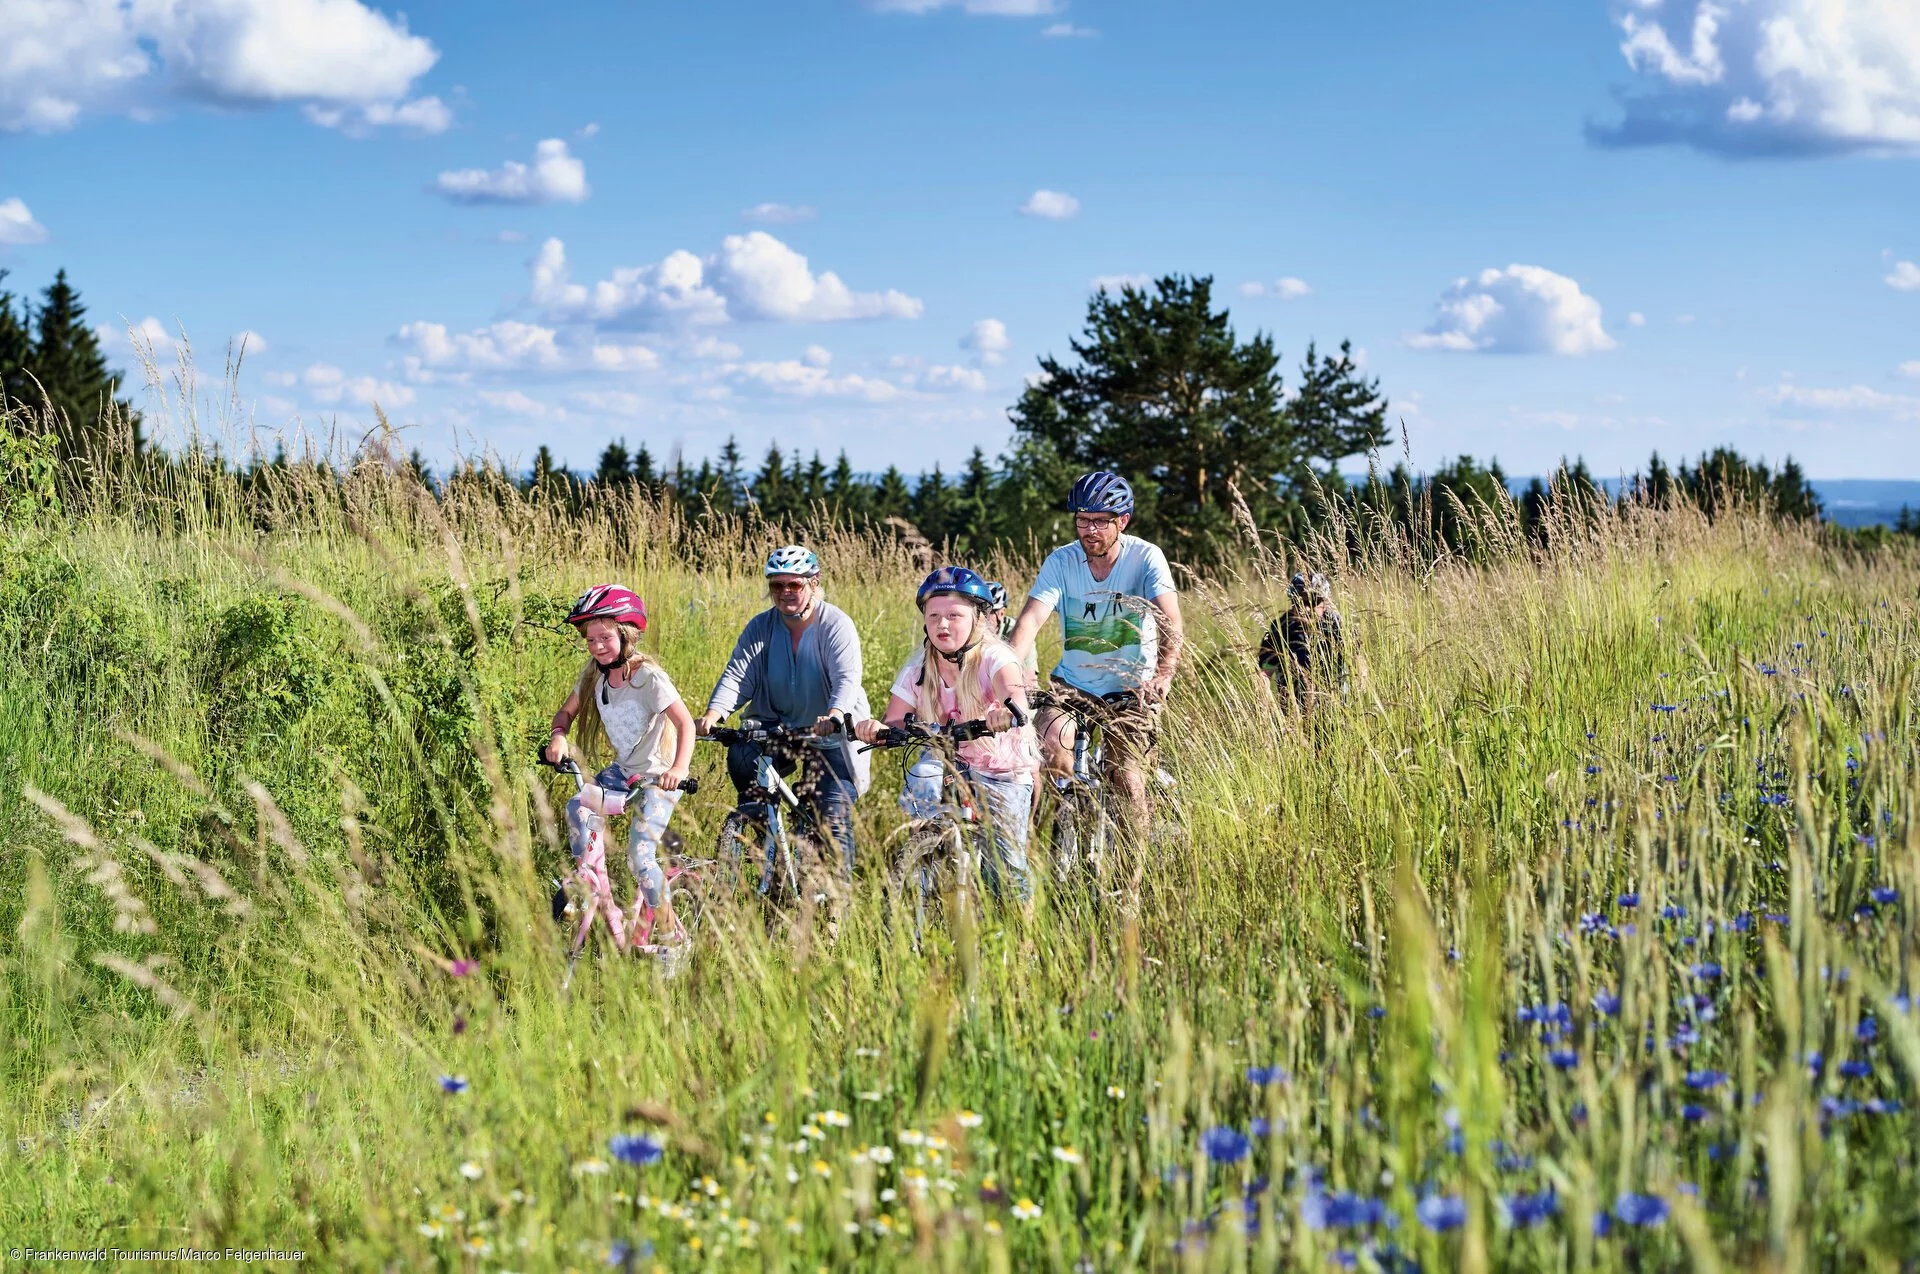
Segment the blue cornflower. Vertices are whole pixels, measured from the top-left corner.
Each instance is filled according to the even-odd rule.
[[[1731,928],[1737,932],[1747,932],[1751,930],[1753,922],[1752,913],[1742,912],[1731,923]]]
[[[1869,1099],[1863,1105],[1863,1109],[1868,1113],[1876,1115],[1898,1113],[1902,1108],[1902,1103],[1894,1099]]]
[[[1732,1158],[1737,1153],[1737,1145],[1730,1143],[1716,1143],[1708,1146],[1707,1153],[1710,1161],[1719,1162]]]
[[[1249,1131],[1252,1137],[1263,1139],[1270,1135],[1273,1127],[1269,1120],[1263,1117],[1256,1117],[1250,1122]],[[1264,1182],[1264,1178],[1260,1179]]]
[[[1877,1022],[1872,1016],[1862,1018],[1856,1029],[1856,1038],[1863,1042],[1870,1042],[1876,1039],[1878,1035]]]
[[[1617,1016],[1622,1005],[1618,995],[1603,988],[1595,993],[1592,1001],[1594,1009],[1603,1016],[1610,1017]]]
[[[1891,1001],[1893,1008],[1898,1012],[1904,1015],[1910,1012],[1912,1001],[1910,996],[1903,992],[1894,995]]]
[[[1891,887],[1876,887],[1870,890],[1870,896],[1875,903],[1882,904],[1891,904],[1898,900],[1898,890]]]
[[[1468,1212],[1463,1197],[1448,1195],[1429,1195],[1416,1203],[1416,1216],[1422,1225],[1431,1231],[1442,1232],[1454,1229],[1464,1224]]]
[[[1545,1221],[1557,1213],[1558,1207],[1557,1197],[1553,1189],[1549,1188],[1535,1193],[1520,1192],[1501,1201],[1511,1226],[1515,1228],[1529,1228]]]
[[[1301,1219],[1310,1230],[1367,1228],[1381,1223],[1386,1218],[1386,1207],[1382,1201],[1345,1192],[1330,1196],[1315,1186],[1309,1189],[1301,1204]]]
[[[1695,1104],[1688,1103],[1682,1106],[1680,1114],[1687,1123],[1699,1122],[1707,1118],[1710,1113],[1707,1109]]]
[[[1817,1077],[1822,1071],[1824,1067],[1824,1055],[1818,1051],[1808,1052],[1805,1060],[1810,1075]]]
[[[1616,1199],[1613,1211],[1618,1220],[1629,1225],[1645,1227],[1656,1226],[1664,1222],[1669,1212],[1669,1206],[1662,1196],[1625,1192]]]
[[[1790,925],[1790,916],[1786,913],[1765,913],[1764,917],[1766,920],[1784,927]]]
[[[1548,1061],[1558,1069],[1566,1070],[1578,1065],[1578,1055],[1575,1051],[1567,1049],[1558,1049],[1548,1052]]]
[[[1871,1076],[1872,1072],[1871,1066],[1868,1062],[1856,1060],[1849,1060],[1840,1063],[1836,1068],[1838,1074],[1845,1078],[1866,1078]]]
[[[1580,932],[1588,934],[1605,930],[1609,927],[1605,918],[1597,913],[1582,913],[1579,918],[1578,925]]]
[[[1613,1224],[1613,1218],[1607,1211],[1601,1210],[1594,1215],[1593,1222],[1593,1233],[1595,1237],[1604,1238],[1610,1234]]]
[[[1584,769],[1588,775],[1592,775],[1601,773],[1601,767],[1596,764],[1590,764]]]
[[[1638,906],[1640,901],[1640,895],[1635,891],[1634,893],[1621,893],[1617,899],[1618,905],[1623,908],[1634,908]]]
[[[1700,1091],[1710,1090],[1718,1087],[1727,1081],[1727,1076],[1724,1071],[1714,1070],[1699,1070],[1686,1073],[1684,1081],[1688,1087]]]
[[[1286,1083],[1289,1077],[1287,1072],[1279,1066],[1255,1066],[1247,1068],[1246,1079],[1251,1084],[1262,1087],[1275,1083]]]
[[[1820,1105],[1822,1115],[1828,1118],[1845,1118],[1857,1113],[1863,1108],[1859,1101],[1829,1096],[1822,1099]]]
[[[445,1093],[452,1095],[464,1094],[470,1087],[469,1081],[463,1076],[443,1075],[438,1077],[439,1085]]]
[[[1702,962],[1694,964],[1690,967],[1690,972],[1695,978],[1710,980],[1719,978],[1723,972],[1722,966],[1713,962]]]
[[[1677,711],[1678,704],[1660,704],[1656,703],[1651,705],[1651,709],[1658,712],[1671,713]]]
[[[1697,1029],[1690,1025],[1682,1024],[1669,1040],[1669,1047],[1676,1050],[1699,1043],[1700,1035]]]
[[[617,1160],[635,1166],[647,1166],[660,1161],[665,1149],[660,1142],[643,1134],[636,1135],[616,1134],[609,1139],[609,1152]]]
[[[1201,1144],[1204,1151],[1211,1160],[1222,1163],[1233,1163],[1245,1158],[1250,1150],[1250,1142],[1246,1135],[1231,1127],[1220,1125],[1208,1129],[1201,1135]]]
[[[1682,905],[1670,904],[1662,908],[1661,915],[1663,919],[1672,920],[1681,919],[1687,916],[1687,909]]]

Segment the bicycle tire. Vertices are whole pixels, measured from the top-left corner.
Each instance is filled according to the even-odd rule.
[[[717,835],[715,845],[715,870],[720,884],[729,891],[738,892],[744,882],[750,880],[758,887],[765,864],[767,829],[761,820],[736,809],[727,815]]]

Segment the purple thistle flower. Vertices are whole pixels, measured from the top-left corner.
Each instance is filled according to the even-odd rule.
[[[446,971],[453,977],[464,977],[476,971],[478,967],[478,961],[466,959],[457,959],[448,963]]]

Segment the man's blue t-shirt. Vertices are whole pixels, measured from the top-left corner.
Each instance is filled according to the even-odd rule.
[[[1138,690],[1156,668],[1158,641],[1153,599],[1176,591],[1171,571],[1160,548],[1132,535],[1120,536],[1116,562],[1105,580],[1094,581],[1084,548],[1077,542],[1058,548],[1046,559],[1028,596],[1054,608],[1062,620],[1064,652],[1052,674],[1085,693],[1096,695]]]

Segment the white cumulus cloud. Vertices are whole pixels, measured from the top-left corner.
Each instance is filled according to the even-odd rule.
[[[960,341],[960,348],[974,352],[976,363],[981,366],[995,366],[1003,362],[1006,351],[1010,348],[1010,340],[1004,324],[1000,319],[988,318],[977,321]]]
[[[1784,382],[1767,392],[1767,396],[1776,406],[1801,408],[1824,412],[1848,414],[1888,415],[1901,420],[1920,420],[1920,397],[1890,394],[1861,385],[1838,387],[1807,387]]]
[[[273,378],[274,383],[301,385],[315,402],[328,405],[335,404],[347,399],[360,406],[369,406],[377,403],[385,407],[396,407],[410,405],[416,397],[414,390],[405,385],[382,381],[370,376],[350,376],[338,367],[316,361],[296,376],[290,375]]]
[[[508,390],[481,390],[478,394],[479,400],[487,407],[510,414],[537,419],[550,419],[565,418],[566,412],[564,408],[536,400],[518,389]]]
[[[1643,313],[1635,311],[1627,314],[1626,319],[1627,324],[1632,327],[1643,327],[1646,323],[1646,319]]]
[[[1303,280],[1292,276],[1283,276],[1270,284],[1256,281],[1240,284],[1241,294],[1251,298],[1271,296],[1284,300],[1298,299],[1311,294],[1313,288]]]
[[[509,160],[497,169],[466,169],[440,173],[434,184],[434,190],[454,202],[468,204],[508,204],[581,203],[590,195],[583,161],[570,154],[566,141],[555,138],[538,142],[532,166]]]
[[[539,370],[557,368],[564,362],[555,329],[508,319],[471,332],[451,333],[445,324],[419,321],[403,325],[389,341],[407,352],[407,368],[417,379],[420,369],[475,371]]]
[[[1920,291],[1920,266],[1911,261],[1899,261],[1884,279],[1887,286],[1899,291]]]
[[[1616,343],[1604,330],[1600,304],[1582,292],[1576,281],[1540,267],[1515,264],[1503,269],[1486,269],[1475,277],[1458,279],[1441,297],[1435,321],[1422,333],[1408,337],[1413,348],[1498,353],[1545,353],[1576,356],[1614,348]]]
[[[1077,215],[1081,206],[1078,199],[1069,194],[1039,188],[1017,209],[1021,214],[1047,220],[1067,220]]]
[[[1920,379],[1920,360],[1910,360],[1900,364],[1896,370],[1896,374],[1903,377],[1913,379]]]
[[[977,368],[954,365],[936,365],[925,367],[915,378],[916,387],[933,392],[985,391],[986,383],[984,373]]]
[[[390,17],[357,0],[6,0],[0,11],[0,131],[54,132],[70,128],[86,112],[145,113],[170,102],[197,101],[232,106],[302,103],[319,122],[347,128],[395,125],[433,133],[449,125],[452,115],[437,99],[409,100],[414,84],[440,57],[430,41],[409,31],[403,18]]]
[[[744,209],[740,214],[742,220],[760,224],[789,224],[814,220],[818,211],[810,205],[792,205],[776,202],[763,202]]]
[[[1060,22],[1049,25],[1039,33],[1045,38],[1093,38],[1099,34],[1095,29],[1078,26],[1070,22]]]
[[[1589,134],[1602,144],[1688,143],[1708,150],[1740,154],[1802,154],[1851,149],[1920,150],[1920,7],[1907,0],[1634,0],[1616,4],[1622,54],[1640,81],[1623,100],[1624,116],[1617,125],[1593,127]]]
[[[0,202],[0,245],[29,245],[45,242],[49,236],[45,227],[34,218],[25,202],[18,197],[11,197]]]
[[[681,249],[652,265],[616,269],[608,278],[590,286],[571,282],[562,240],[547,239],[533,265],[531,299],[554,317],[643,328],[722,323],[732,320],[817,321],[920,317],[924,303],[896,290],[856,293],[832,271],[814,272],[805,256],[763,230],[724,238],[718,251],[703,258]]]
[[[826,367],[807,361],[789,359],[775,362],[754,362],[721,365],[717,373],[738,388],[784,397],[847,399],[872,402],[888,401],[898,395],[900,389],[890,381],[853,374],[835,377]]]

